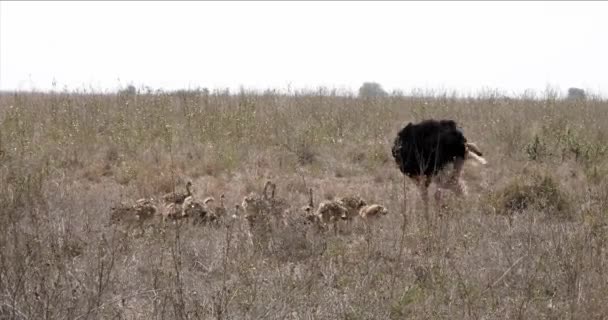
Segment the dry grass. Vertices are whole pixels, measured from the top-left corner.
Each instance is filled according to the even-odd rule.
[[[608,140],[608,103],[599,100],[505,99],[494,96],[458,99],[445,95],[359,99],[322,92],[288,96],[276,94],[182,92],[174,93],[98,95],[71,93],[39,93],[0,94],[0,319],[242,319],[448,319],[547,318],[598,319],[608,314],[605,298],[608,292],[607,255],[608,226],[606,212],[608,197],[606,147]],[[293,213],[308,203],[308,187],[315,189],[316,201],[358,193],[371,203],[382,203],[390,213],[368,228],[358,220],[337,235],[322,232],[302,223],[271,223],[271,233],[261,242],[248,239],[246,223],[238,219],[215,226],[195,226],[186,220],[162,226],[157,220],[146,225],[144,235],[110,224],[110,207],[120,202],[162,195],[192,179],[196,198],[225,194],[228,211],[251,191],[260,192],[264,181],[270,178],[277,183],[277,196],[289,203]],[[479,144],[491,164],[480,170],[464,169],[470,195],[468,202],[449,196],[441,219],[432,230],[425,230],[418,193],[408,180],[404,200],[404,182],[389,153],[393,137],[404,123],[430,117],[452,118],[461,122],[469,139]]]

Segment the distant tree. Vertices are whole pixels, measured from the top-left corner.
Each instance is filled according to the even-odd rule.
[[[396,89],[391,92],[391,93],[392,96],[397,97],[404,97],[404,93],[403,91],[399,89]]]
[[[586,98],[586,94],[584,90],[579,88],[575,88],[573,87],[568,89],[568,94],[567,99],[570,100],[585,100]]]
[[[137,92],[137,90],[135,86],[131,84],[125,88],[119,91],[119,94],[124,95],[135,95]]]
[[[359,96],[362,97],[380,97],[387,96],[387,92],[384,90],[380,84],[373,82],[365,82],[359,89]]]

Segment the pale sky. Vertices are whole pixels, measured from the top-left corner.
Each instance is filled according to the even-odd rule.
[[[110,90],[131,84],[159,89],[245,87],[255,89],[315,88],[322,86],[356,91],[364,81],[378,82],[389,91],[397,89],[407,92],[413,89],[456,90],[473,93],[485,87],[512,93],[532,89],[540,92],[549,86],[565,91],[569,87],[579,87],[608,97],[608,2],[342,2],[12,2],[0,1],[0,90],[50,90],[55,79],[56,88]]]

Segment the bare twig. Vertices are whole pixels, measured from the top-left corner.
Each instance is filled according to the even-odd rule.
[[[124,296],[102,303],[98,306],[90,310],[86,313],[79,315],[74,318],[76,320],[80,319],[106,306],[106,305],[110,305],[116,303],[125,299],[128,299],[136,297],[144,294],[151,293],[156,293],[169,290],[171,288],[167,288],[165,289],[152,289],[136,292],[130,295]]]
[[[484,290],[483,293],[488,292],[486,291],[492,288],[502,280],[507,274],[527,256],[527,254],[526,254],[516,260],[505,272]]]
[[[25,314],[15,307],[11,305],[5,303],[1,303],[0,306],[3,306],[12,309],[16,315],[17,314],[20,317],[24,319],[29,319]]]
[[[405,175],[403,175],[403,191],[402,212],[403,222],[402,222],[400,239],[399,244],[399,249],[396,262],[395,260],[394,267],[391,284],[391,299],[393,298],[396,279],[397,270],[401,263],[401,260],[403,253],[407,224],[408,226],[407,211],[407,180]]]

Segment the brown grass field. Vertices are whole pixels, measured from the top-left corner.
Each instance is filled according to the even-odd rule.
[[[328,90],[291,95],[189,91],[170,93],[112,94],[58,93],[2,93],[0,101],[0,319],[606,319],[608,314],[608,205],[608,143],[608,102],[598,99],[568,100],[549,95],[541,99],[505,98],[491,94],[467,99],[443,94],[370,98],[337,95]],[[267,178],[277,183],[277,197],[287,201],[295,216],[308,201],[308,188],[313,188],[316,206],[321,200],[354,194],[387,207],[390,213],[368,227],[360,220],[340,224],[338,233],[321,231],[309,225],[273,223],[267,234],[254,233],[251,242],[244,219],[227,220],[217,225],[194,225],[187,219],[164,224],[155,218],[144,225],[144,231],[110,222],[110,207],[149,196],[156,199],[192,180],[196,198],[225,195],[229,213],[251,191],[260,192]],[[427,118],[457,119],[469,140],[477,142],[489,163],[486,167],[467,164],[464,175],[470,194],[466,200],[447,195],[443,209],[431,202],[435,223],[428,228],[423,217],[421,198],[412,182],[403,178],[389,153],[394,137],[402,125]]]

